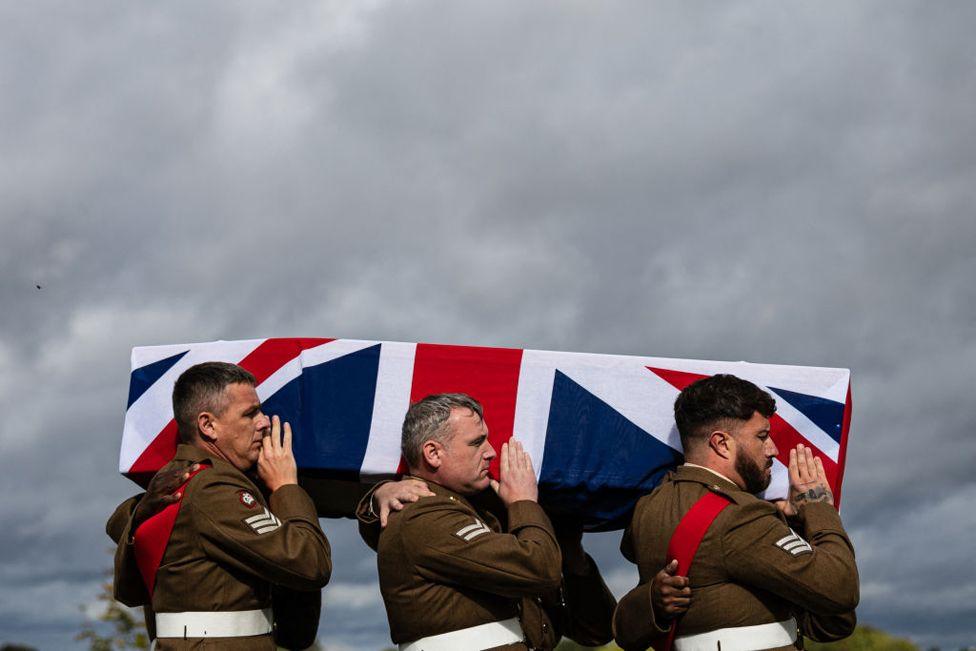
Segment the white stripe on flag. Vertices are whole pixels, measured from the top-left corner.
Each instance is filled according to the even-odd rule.
[[[401,436],[403,420],[409,405],[413,376],[416,347],[415,343],[382,342],[374,402],[368,442],[359,475],[366,481],[385,475],[396,473],[401,457]]]
[[[776,413],[780,416],[804,437],[832,460],[837,462],[839,454],[839,444],[818,426],[811,421],[802,413],[773,391],[768,389],[767,384],[766,389],[776,399]],[[788,452],[781,449],[780,452]]]
[[[541,472],[552,394],[555,362],[560,353],[554,353],[525,350],[522,356],[518,381],[516,405],[513,427],[513,434],[521,443],[530,456],[537,479]]]
[[[266,400],[290,382],[301,375],[303,368],[315,365],[344,355],[360,349],[364,346],[350,350],[347,344],[349,340],[335,340],[300,352],[296,357],[285,364],[262,382],[257,388],[258,396],[262,401]]]
[[[178,376],[190,366],[207,361],[222,361],[236,363],[240,361],[266,340],[263,339],[189,344],[180,348],[190,350],[138,398],[126,412],[119,462],[120,472],[126,473],[160,432],[173,419],[172,404],[172,390]],[[132,353],[132,371],[143,366],[142,360],[154,358],[154,353],[137,346]],[[168,353],[174,347],[164,346]]]
[[[844,403],[850,375],[850,370],[839,368],[810,367],[752,363],[743,361],[733,362],[725,361],[677,359],[654,357],[630,357],[624,357],[649,366],[703,375],[712,375],[722,373],[730,373],[760,386],[774,386],[817,396]]]
[[[762,493],[762,497],[767,500],[785,499],[789,493],[789,483],[788,468],[777,459],[773,458],[772,476],[771,481],[766,490]]]
[[[629,357],[619,356],[585,355],[579,364],[560,369],[568,376],[647,433],[673,449],[681,450],[680,441],[673,419],[673,403],[679,392],[644,366]]]

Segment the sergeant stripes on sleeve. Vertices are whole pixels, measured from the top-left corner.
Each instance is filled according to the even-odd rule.
[[[275,530],[281,526],[281,521],[265,507],[263,513],[255,515],[245,519],[244,522],[250,526],[256,533],[261,534]]]
[[[809,543],[806,541],[794,531],[790,529],[790,535],[784,537],[777,541],[775,545],[795,556],[807,552],[812,553],[813,550]]]

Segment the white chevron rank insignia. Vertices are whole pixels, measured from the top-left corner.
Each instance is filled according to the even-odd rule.
[[[281,526],[281,522],[266,508],[263,508],[263,513],[255,515],[245,519],[244,522],[252,528],[256,533],[261,534],[276,530]]]
[[[774,543],[776,546],[795,556],[805,553],[812,553],[813,549],[807,541],[790,529],[790,535],[784,537]]]
[[[483,534],[490,533],[491,529],[478,519],[474,519],[474,523],[466,526],[460,529],[454,534],[467,542]]]

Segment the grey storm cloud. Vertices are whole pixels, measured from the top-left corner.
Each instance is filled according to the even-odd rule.
[[[970,561],[975,417],[969,396],[976,366],[976,158],[974,4],[959,2],[772,3],[372,2],[355,3],[6,3],[0,9],[0,404],[6,416],[0,435],[0,518],[0,640],[67,647],[110,562],[103,520],[135,487],[116,473],[131,346],[267,336],[337,336],[848,367],[853,370],[855,412],[842,509],[858,550],[863,586],[860,620],[945,648],[974,643],[976,573]],[[335,584],[327,589],[321,637],[334,646],[381,647],[388,642],[372,558],[348,521],[324,521],[337,556]],[[625,590],[637,575],[619,556],[613,533],[586,537],[615,590]]]

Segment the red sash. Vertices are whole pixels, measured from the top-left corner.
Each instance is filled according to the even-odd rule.
[[[687,576],[698,548],[705,534],[715,519],[732,502],[727,497],[709,491],[698,500],[680,521],[669,542],[667,554],[668,563],[672,560],[678,560],[677,575]],[[663,651],[670,651],[672,647],[678,625],[677,617],[673,622],[663,647]]]
[[[154,590],[156,575],[166,549],[180,509],[185,489],[190,480],[197,474],[211,466],[202,464],[200,468],[191,474],[188,478],[177,490],[180,494],[180,498],[143,522],[136,531],[134,537],[134,553],[139,570],[151,598]]]

